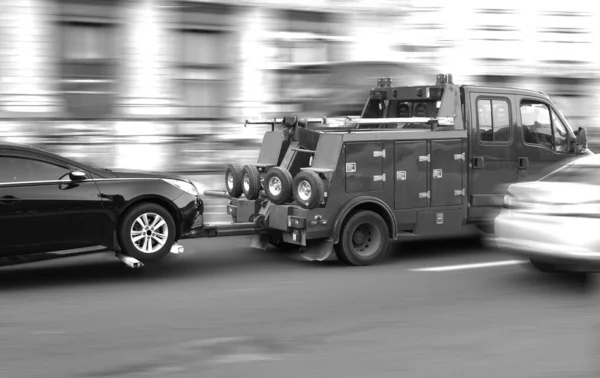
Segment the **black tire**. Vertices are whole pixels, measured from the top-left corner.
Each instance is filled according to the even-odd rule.
[[[292,190],[293,186],[293,179],[291,174],[287,169],[279,167],[273,167],[266,173],[264,184],[264,188],[268,198],[275,204],[279,205],[291,202],[293,198]],[[272,186],[276,191],[279,187],[279,192],[274,194],[271,190]]]
[[[323,181],[315,171],[302,171],[293,179],[293,196],[298,205],[306,209],[312,209],[320,205],[324,201],[325,186]],[[311,191],[310,196],[303,198],[306,193],[302,190],[302,186],[307,184],[310,185]]]
[[[338,259],[348,265],[361,266],[370,265],[379,261],[387,254],[389,243],[389,232],[387,224],[381,216],[374,212],[366,210],[360,210],[352,214],[344,223],[341,233],[339,243],[335,245],[335,252]]]
[[[176,228],[173,218],[167,210],[161,206],[153,203],[144,203],[135,205],[124,214],[118,228],[117,233],[120,245],[123,253],[144,263],[160,260],[168,254],[175,240]],[[138,248],[132,239],[134,232],[140,232],[142,229],[141,224],[135,221],[144,214],[148,214],[149,224],[155,219],[153,215],[158,215],[164,220],[165,226],[161,226],[155,231],[160,231],[164,236],[166,228],[166,237],[164,245],[155,251],[149,252],[144,252]],[[148,240],[157,247],[160,246],[156,239],[151,236]],[[143,237],[140,243],[141,248],[143,246]],[[152,233],[156,230],[150,230]],[[160,220],[157,225],[160,225]],[[160,239],[156,234],[155,236]]]
[[[538,260],[530,259],[530,263],[532,267],[533,267],[539,271],[547,273],[555,273],[560,271],[560,270],[556,268],[556,266],[552,264],[539,261]]]
[[[239,198],[243,192],[242,188],[243,180],[242,170],[243,170],[242,166],[238,164],[229,164],[226,169],[225,174],[225,185],[228,193],[231,197],[235,198]]]
[[[242,171],[242,189],[244,194],[247,199],[251,200],[255,200],[259,197],[261,189],[261,185],[260,176],[258,169],[256,165],[245,165]]]

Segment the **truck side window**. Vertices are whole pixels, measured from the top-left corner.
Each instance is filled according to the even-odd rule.
[[[525,143],[531,144],[540,145],[558,152],[566,152],[568,148],[567,143],[567,132],[565,127],[553,110],[551,118],[551,109],[546,104],[535,101],[526,100],[521,102],[521,126]]]
[[[507,142],[511,140],[510,117],[509,105],[507,100],[499,99],[482,99],[477,101],[477,114],[478,120],[477,124],[479,140],[483,142]]]

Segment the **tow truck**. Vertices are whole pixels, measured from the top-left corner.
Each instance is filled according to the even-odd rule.
[[[195,237],[210,237],[230,235],[254,235],[251,246],[265,249],[269,243],[280,248],[296,248],[309,261],[323,261],[335,255],[344,263],[357,266],[374,264],[385,256],[390,241],[418,236],[449,236],[474,226],[485,232],[492,232],[493,220],[502,206],[505,187],[511,183],[537,180],[561,164],[581,156],[583,152],[576,143],[576,134],[547,94],[532,90],[454,84],[452,74],[438,74],[434,85],[408,86],[393,86],[390,78],[378,78],[376,87],[371,88],[360,116],[329,118],[305,118],[290,116],[268,120],[246,120],[246,124],[271,124],[271,130],[265,133],[257,162],[248,165],[228,164],[225,173],[225,190],[207,190],[204,195],[230,199],[226,211],[233,218],[231,223],[205,224]]]

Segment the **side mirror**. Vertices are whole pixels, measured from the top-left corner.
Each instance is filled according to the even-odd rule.
[[[79,171],[74,171],[69,173],[69,177],[71,180],[72,181],[78,181],[86,179],[87,177],[86,173]]]

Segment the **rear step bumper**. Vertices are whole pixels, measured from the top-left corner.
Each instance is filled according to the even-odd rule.
[[[201,238],[206,237],[228,236],[249,235],[254,235],[259,229],[255,223],[251,222],[247,222],[245,223],[206,223],[203,227],[192,234],[186,236],[185,239]]]

